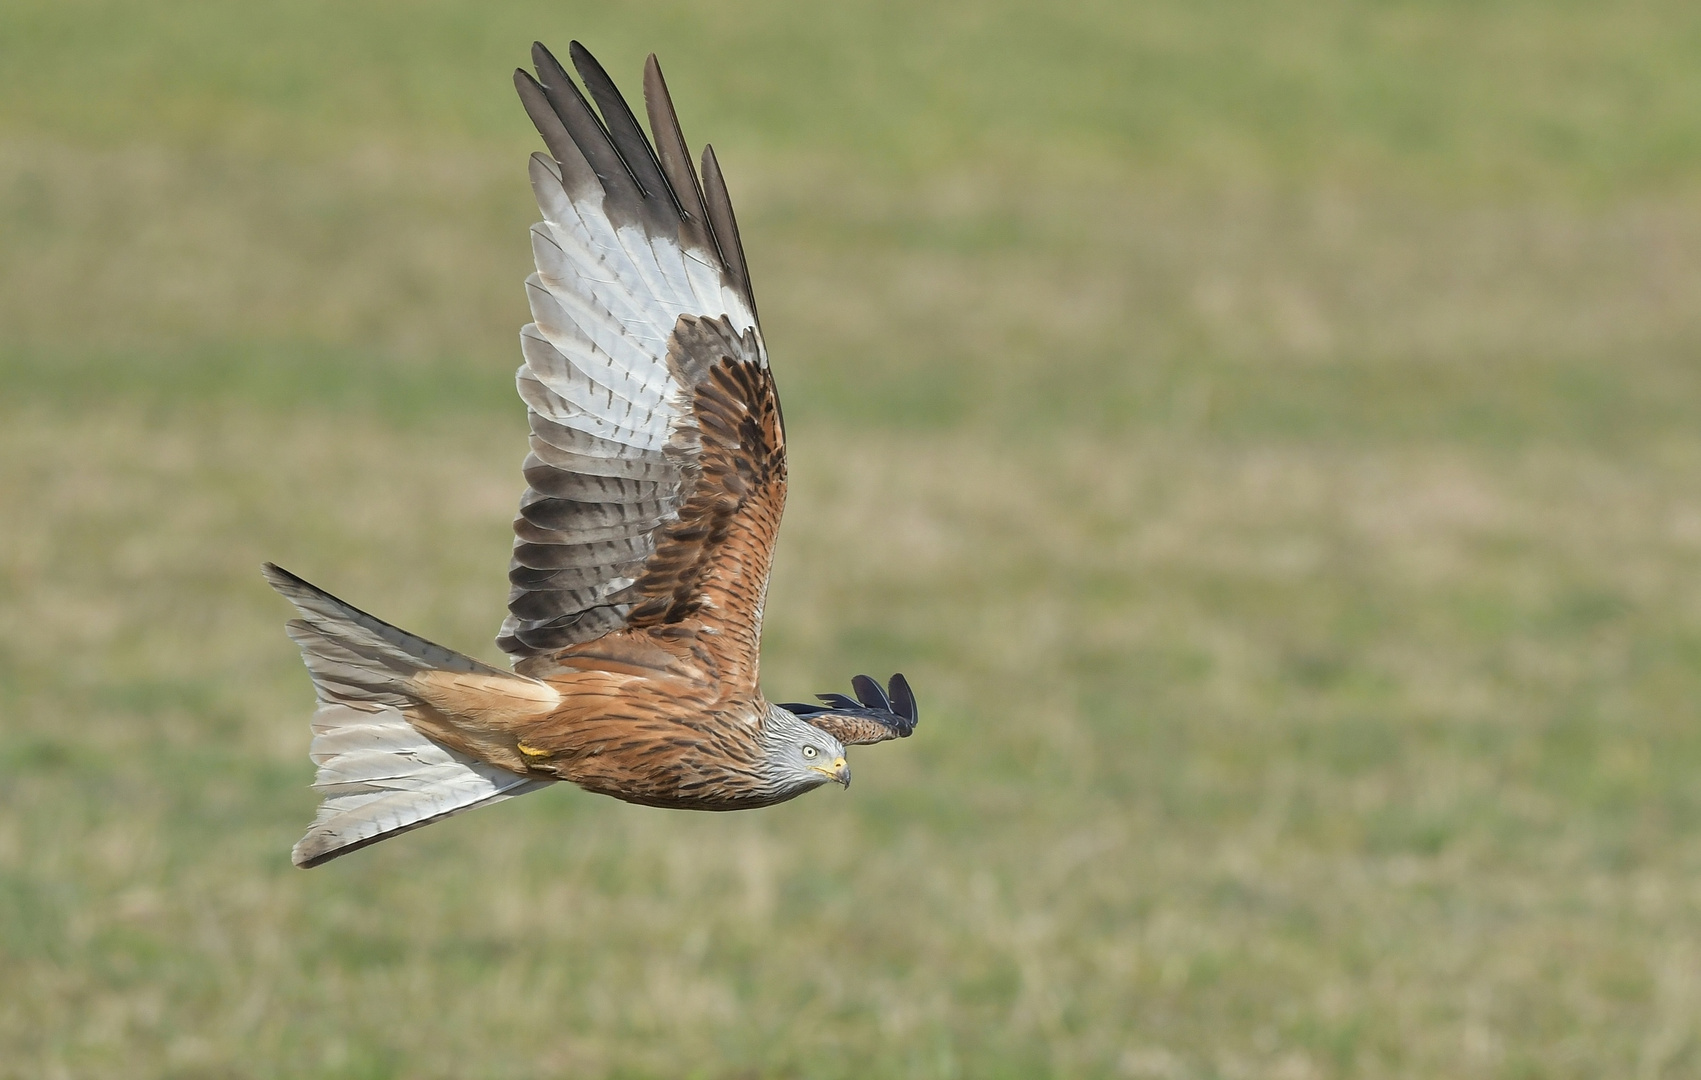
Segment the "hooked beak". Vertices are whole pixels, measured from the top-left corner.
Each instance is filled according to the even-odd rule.
[[[832,762],[831,766],[810,766],[811,770],[821,773],[829,779],[848,789],[851,781],[851,773],[845,757],[841,756]]]

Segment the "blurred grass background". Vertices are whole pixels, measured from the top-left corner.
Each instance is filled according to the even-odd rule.
[[[1701,1072],[1701,9],[1675,0],[1153,0],[1143,3],[396,3],[10,0],[0,8],[0,1077],[1683,1077]],[[794,487],[767,616],[765,685],[780,700],[903,669],[922,695],[917,738],[856,754],[857,786],[754,814],[692,817],[556,790],[451,821],[304,875],[286,857],[314,808],[305,753],[310,690],[257,565],[268,557],[421,634],[493,660],[525,419],[510,385],[524,305],[532,134],[508,82],[531,41],[582,38],[630,91],[646,51],[661,54],[692,142],[713,141],[730,174],[791,428]]]

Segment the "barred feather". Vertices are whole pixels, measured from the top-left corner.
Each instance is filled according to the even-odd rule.
[[[534,46],[537,79],[517,71],[516,86],[551,155],[533,157],[530,177],[544,221],[531,230],[536,272],[526,281],[533,322],[524,327],[517,387],[528,408],[533,437],[524,472],[529,486],[516,521],[509,610],[497,643],[520,662],[625,626],[629,610],[611,598],[639,578],[696,492],[701,479],[697,392],[708,369],[726,357],[766,367],[746,271],[724,186],[711,160],[705,164],[711,187],[706,195],[689,165],[675,112],[653,57],[645,68],[646,103],[657,145],[651,144],[605,70],[576,42],[569,54],[601,116],[548,50]],[[729,334],[688,336],[700,353],[681,347],[680,327],[723,322]],[[579,569],[569,585],[539,571]]]
[[[424,734],[408,718],[425,708],[414,676],[423,671],[530,683],[382,622],[270,563],[264,569],[268,582],[296,606],[302,617],[288,624],[289,633],[300,647],[318,696],[310,754],[318,769],[314,787],[324,796],[316,819],[291,855],[297,866],[310,867],[377,841],[472,808],[529,792],[547,784],[447,747]]]
[[[324,798],[315,820],[291,852],[294,864],[307,869],[367,845],[475,808],[545,787],[552,781],[529,779],[449,749],[420,734],[397,708],[366,709],[334,702],[322,702],[313,718],[312,760],[319,766],[314,785]]]

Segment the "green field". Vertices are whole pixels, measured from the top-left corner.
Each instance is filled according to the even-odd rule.
[[[11,0],[0,6],[0,1078],[1256,1078],[1671,1078],[1701,1076],[1701,6],[1670,0],[984,2],[399,3]],[[314,808],[306,750],[311,691],[258,565],[269,558],[426,637],[493,660],[526,421],[512,387],[533,217],[523,160],[537,144],[508,80],[532,40],[580,37],[630,91],[648,50],[661,54],[690,140],[714,142],[736,199],[793,443],[792,496],[767,612],[765,688],[782,701],[902,669],[919,691],[924,724],[909,742],[854,751],[857,784],[756,813],[716,816],[645,810],[562,788],[458,818],[304,874],[287,857]]]

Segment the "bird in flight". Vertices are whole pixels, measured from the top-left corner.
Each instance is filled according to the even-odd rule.
[[[522,329],[518,390],[528,409],[530,445],[510,567],[509,613],[497,639],[514,670],[495,668],[384,623],[271,563],[266,580],[299,610],[288,626],[317,690],[311,750],[323,803],[292,859],[306,868],[462,811],[565,781],[633,803],[701,811],[770,806],[827,783],[850,784],[844,746],[909,736],[918,722],[915,698],[901,674],[884,689],[866,675],[853,679],[854,696],[823,694],[818,705],[768,703],[759,687],[759,637],[772,554],[786,493],[785,430],[732,207],[711,147],[695,171],[656,58],[648,57],[643,85],[652,143],[605,71],[576,41],[569,56],[596,109],[546,47],[533,45],[536,75],[515,71],[518,94],[549,151],[532,155],[529,175],[544,220],[530,229],[536,270],[526,281],[533,321]]]

